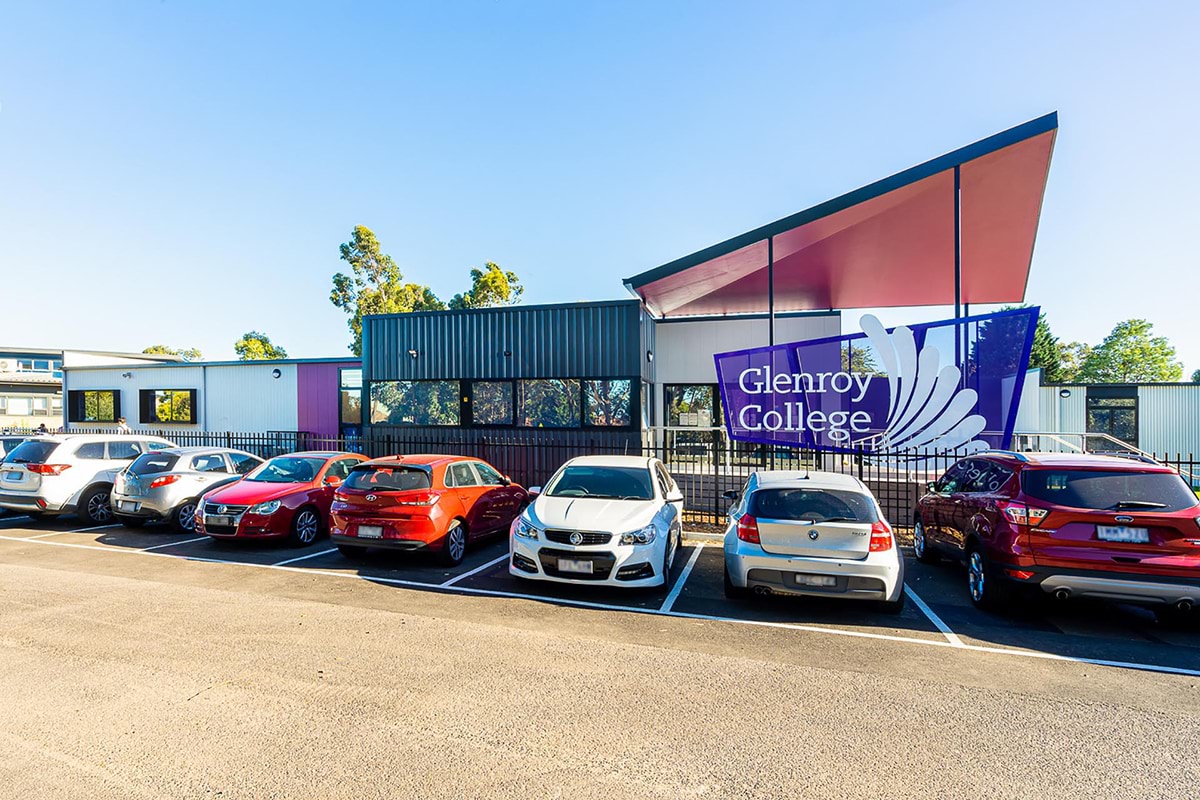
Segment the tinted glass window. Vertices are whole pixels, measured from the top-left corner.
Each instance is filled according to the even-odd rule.
[[[502,485],[504,481],[503,476],[487,464],[476,462],[474,465],[477,473],[479,474],[481,480],[484,485]]]
[[[584,414],[585,424],[591,426],[626,427],[632,424],[632,380],[588,380],[583,382],[584,394]]]
[[[44,463],[58,447],[58,443],[32,440],[21,443],[10,453],[5,457],[4,462],[9,463]]]
[[[970,480],[969,473],[971,462],[963,460],[951,466],[937,483],[937,491],[944,493],[952,493],[965,491],[965,487]]]
[[[262,463],[262,461],[252,456],[246,454],[230,453],[229,456],[234,466],[235,471],[239,474],[246,474],[254,469]]]
[[[175,455],[159,453],[141,455],[129,466],[128,471],[137,475],[145,475],[171,471],[175,466],[179,457]]]
[[[464,487],[480,485],[479,481],[469,463],[454,463],[447,469],[450,476],[450,480],[447,484],[459,487]]]
[[[209,454],[195,457],[192,462],[192,470],[200,472],[227,472],[229,471],[223,457],[219,454]]]
[[[347,478],[354,466],[361,462],[357,459],[350,459],[344,458],[333,462],[330,466],[326,473],[326,477],[333,476],[343,480]]]
[[[105,458],[105,444],[102,442],[88,442],[80,445],[75,454],[77,458],[84,459],[96,459],[101,460]]]
[[[800,488],[790,489],[761,489],[755,493],[752,500],[750,515],[766,519],[797,520],[809,520],[817,522],[840,521],[871,523],[879,521],[874,505],[866,495],[849,491]]]
[[[970,464],[967,475],[968,480],[964,491],[974,493],[995,493],[1000,491],[1012,474],[1007,468],[992,462],[980,460],[974,460],[968,463]]]
[[[143,452],[137,442],[131,441],[110,441],[108,444],[108,458],[115,460],[131,460],[136,458]]]
[[[372,491],[411,491],[431,488],[430,474],[424,470],[413,467],[373,466],[360,466],[353,469],[344,485],[349,488]]]
[[[653,499],[654,495],[650,470],[640,467],[608,467],[579,465],[564,468],[552,481],[545,493],[549,496],[610,498],[644,500]]]
[[[518,424],[522,426],[553,428],[578,427],[580,423],[580,381],[572,379],[556,379],[552,380],[526,380],[518,382]]]
[[[1172,473],[1152,473],[1128,471],[1082,470],[1027,470],[1022,471],[1022,485],[1024,492],[1032,498],[1050,503],[1076,508],[1119,510],[1176,511],[1196,506],[1200,501],[1179,476]]]
[[[473,383],[471,388],[472,422],[476,425],[513,425],[513,382],[490,382],[478,381]]]
[[[157,451],[170,448],[174,446],[164,442],[156,442],[152,441],[145,444],[148,451]]]
[[[320,458],[284,456],[272,459],[248,475],[246,480],[270,483],[305,483],[313,481],[325,464],[325,460]]]
[[[383,424],[436,426],[443,425],[458,425],[460,421],[459,381],[390,381],[370,383],[371,422]]]

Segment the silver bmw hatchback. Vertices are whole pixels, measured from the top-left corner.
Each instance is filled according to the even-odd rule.
[[[116,475],[111,498],[111,507],[118,521],[129,527],[140,527],[149,521],[166,520],[182,532],[191,532],[194,528],[195,508],[200,497],[209,491],[236,481],[263,463],[262,459],[243,451],[226,448],[198,447],[182,447],[162,450],[142,455]]]

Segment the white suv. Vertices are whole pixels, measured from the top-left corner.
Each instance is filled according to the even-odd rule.
[[[34,437],[19,445],[0,462],[0,508],[26,513],[33,518],[76,512],[82,519],[97,525],[106,524],[114,520],[109,498],[116,472],[144,453],[174,447],[174,443],[155,437],[136,435],[65,434]]]

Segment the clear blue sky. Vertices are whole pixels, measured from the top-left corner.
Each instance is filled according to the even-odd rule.
[[[9,3],[0,17],[0,310],[5,345],[139,349],[153,343],[200,347],[209,358],[232,357],[232,343],[247,329],[263,330],[295,356],[343,355],[348,339],[343,315],[328,302],[331,275],[342,267],[336,251],[357,223],[372,227],[411,280],[428,284],[445,299],[466,287],[468,269],[490,259],[521,274],[528,303],[623,298],[622,279],[1054,109],[1060,112],[1060,128],[1027,299],[1043,305],[1058,336],[1097,343],[1121,318],[1147,317],[1176,344],[1189,374],[1200,366],[1200,275],[1195,238],[1200,167],[1200,4],[1194,3],[538,3],[220,3],[131,1],[120,3]],[[885,323],[939,318],[924,310],[888,310]]]

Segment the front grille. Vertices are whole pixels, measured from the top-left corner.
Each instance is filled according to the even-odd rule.
[[[587,580],[606,580],[612,572],[616,559],[612,553],[596,553],[542,548],[538,554],[543,571],[549,576]],[[558,558],[592,561],[594,571],[590,574],[585,574],[570,572],[563,572],[558,569]]]
[[[549,541],[561,544],[574,544],[571,540],[571,536],[576,533],[579,533],[582,539],[578,546],[591,546],[608,544],[612,537],[612,533],[602,533],[577,531],[557,530],[545,530],[545,536]]]
[[[220,504],[206,503],[204,509],[204,514],[209,515],[238,516],[246,512],[249,506],[243,505],[225,505],[225,511],[219,511]]]
[[[222,526],[209,524],[203,525],[205,533],[211,533],[217,535],[232,535],[236,534],[238,530],[237,526]]]

